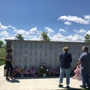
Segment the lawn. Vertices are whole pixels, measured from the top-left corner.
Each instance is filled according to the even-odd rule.
[[[6,49],[4,48],[0,48],[0,66],[4,64],[5,63],[5,59],[4,59],[6,51]]]

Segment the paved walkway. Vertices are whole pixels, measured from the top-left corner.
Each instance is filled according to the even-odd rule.
[[[58,90],[62,89],[65,90],[65,88],[61,88],[58,87],[59,82],[59,78],[33,78],[25,79],[27,78],[21,79],[20,78],[18,79],[12,80],[11,82],[7,82],[5,79],[5,77],[3,75],[3,66],[0,66],[0,90]],[[71,84],[70,85],[72,89],[73,87],[73,90],[77,90],[77,88],[80,89],[79,85],[81,84],[81,81],[79,81],[71,79]],[[64,80],[64,84],[63,82],[64,87],[65,87],[66,83],[65,85],[65,78]]]

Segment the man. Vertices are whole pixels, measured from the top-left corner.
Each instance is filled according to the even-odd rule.
[[[72,57],[70,53],[68,53],[68,47],[64,47],[63,49],[64,53],[60,55],[60,76],[59,87],[60,87],[64,86],[61,84],[63,81],[64,73],[66,73],[66,88],[69,88],[70,78],[70,69],[71,65],[70,65],[72,61]]]
[[[81,65],[81,69],[82,81],[82,85],[80,85],[80,87],[85,88],[86,88],[86,83],[87,85],[87,87],[90,88],[89,78],[90,64],[90,53],[88,51],[88,47],[87,46],[83,46],[82,48],[82,52],[83,52],[79,58],[78,60],[79,60],[77,64],[78,65],[82,64]]]

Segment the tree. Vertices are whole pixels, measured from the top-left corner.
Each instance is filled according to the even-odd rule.
[[[15,37],[16,40],[24,40],[23,36],[21,34],[17,34]]]
[[[50,41],[50,39],[46,32],[42,32],[41,35],[41,40],[44,41]]]
[[[6,44],[4,43],[2,47],[6,49]]]
[[[3,41],[0,40],[0,49],[3,45]]]
[[[84,38],[84,41],[88,43],[89,41],[90,43],[90,35],[88,34],[86,34]]]

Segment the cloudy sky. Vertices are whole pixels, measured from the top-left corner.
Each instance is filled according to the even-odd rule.
[[[80,41],[80,42],[84,41],[84,38],[85,34],[90,34],[90,0],[0,0],[0,40],[11,39],[15,39],[15,35],[18,34],[22,34],[25,40],[40,40],[41,35],[40,37],[42,31],[43,31],[47,32],[52,42],[53,41],[65,41],[76,42]]]

